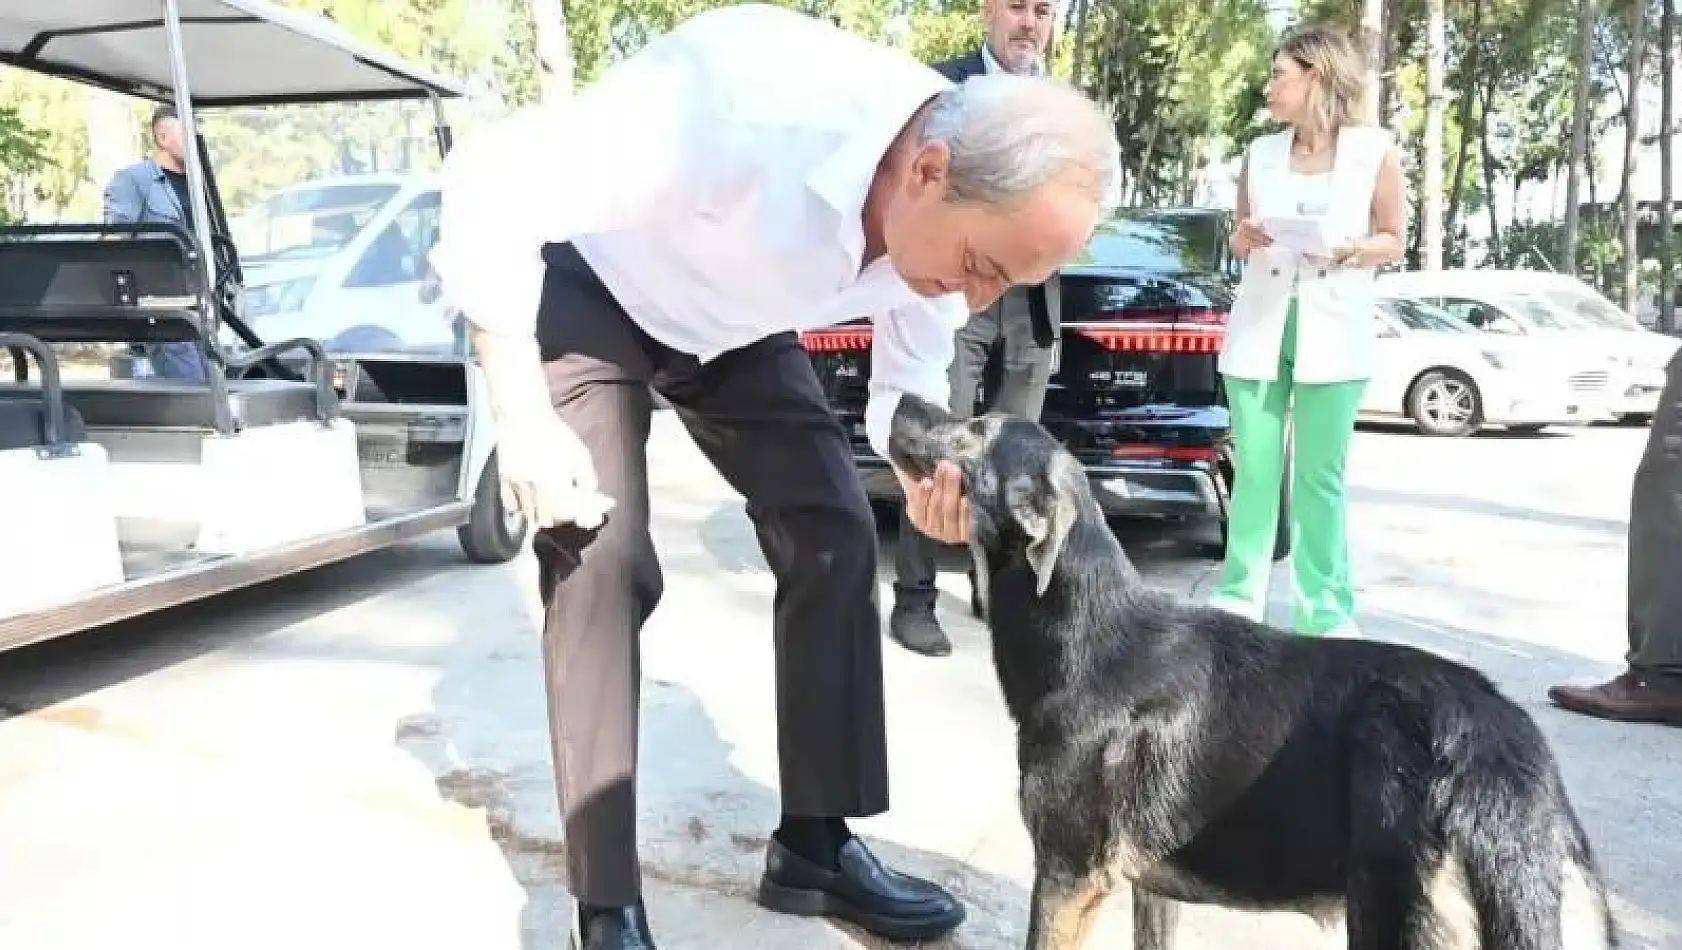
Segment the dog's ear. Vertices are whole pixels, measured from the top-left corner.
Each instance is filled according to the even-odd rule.
[[[1055,565],[1075,521],[1076,505],[1061,487],[1067,465],[1067,459],[1060,454],[1052,456],[1044,481],[1025,477],[1013,480],[1007,488],[1009,506],[1013,517],[1028,538],[1026,557],[1036,579],[1036,595],[1043,596],[1048,587]]]

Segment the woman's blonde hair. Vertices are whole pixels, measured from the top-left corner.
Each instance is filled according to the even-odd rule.
[[[1309,24],[1290,27],[1280,42],[1275,54],[1287,56],[1312,75],[1307,104],[1309,119],[1320,131],[1333,132],[1347,125],[1367,124],[1370,90],[1363,56],[1346,32],[1325,25]]]

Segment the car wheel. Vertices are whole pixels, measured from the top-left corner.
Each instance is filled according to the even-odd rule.
[[[487,461],[476,488],[473,506],[468,522],[457,529],[458,540],[469,561],[482,564],[494,564],[509,561],[519,553],[524,543],[528,529],[528,522],[519,512],[507,509],[503,503],[497,454],[493,453]]]
[[[1429,436],[1456,437],[1470,435],[1480,427],[1482,418],[1481,395],[1471,379],[1454,370],[1433,370],[1422,375],[1410,389],[1407,400],[1408,413],[1421,432]]]

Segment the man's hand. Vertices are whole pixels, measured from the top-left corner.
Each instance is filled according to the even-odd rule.
[[[552,405],[535,342],[485,333],[473,328],[474,345],[485,375],[498,433],[498,463],[505,503],[525,516],[537,530],[571,522],[588,529],[600,526],[615,501],[599,492],[589,448],[559,416]]]
[[[505,504],[523,514],[538,529],[573,522],[586,529],[600,527],[614,501],[599,492],[589,449],[547,403],[536,409],[498,418],[498,459]]]
[[[961,476],[956,464],[943,461],[937,465],[933,478],[913,479],[894,466],[894,471],[906,495],[908,521],[921,533],[939,542],[950,544],[967,543],[971,538],[971,514],[969,501],[963,497]]]

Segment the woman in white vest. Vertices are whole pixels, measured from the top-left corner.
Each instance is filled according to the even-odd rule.
[[[1401,165],[1388,133],[1365,119],[1369,97],[1362,60],[1347,36],[1324,26],[1300,26],[1287,33],[1276,53],[1266,95],[1268,111],[1288,128],[1257,139],[1249,146],[1239,178],[1232,249],[1245,265],[1219,360],[1232,416],[1236,471],[1226,556],[1214,605],[1260,620],[1264,610],[1277,523],[1288,414],[1295,452],[1292,491],[1293,628],[1302,634],[1356,635],[1352,582],[1346,538],[1345,460],[1373,357],[1372,284],[1375,268],[1397,261],[1403,255],[1404,199]]]

